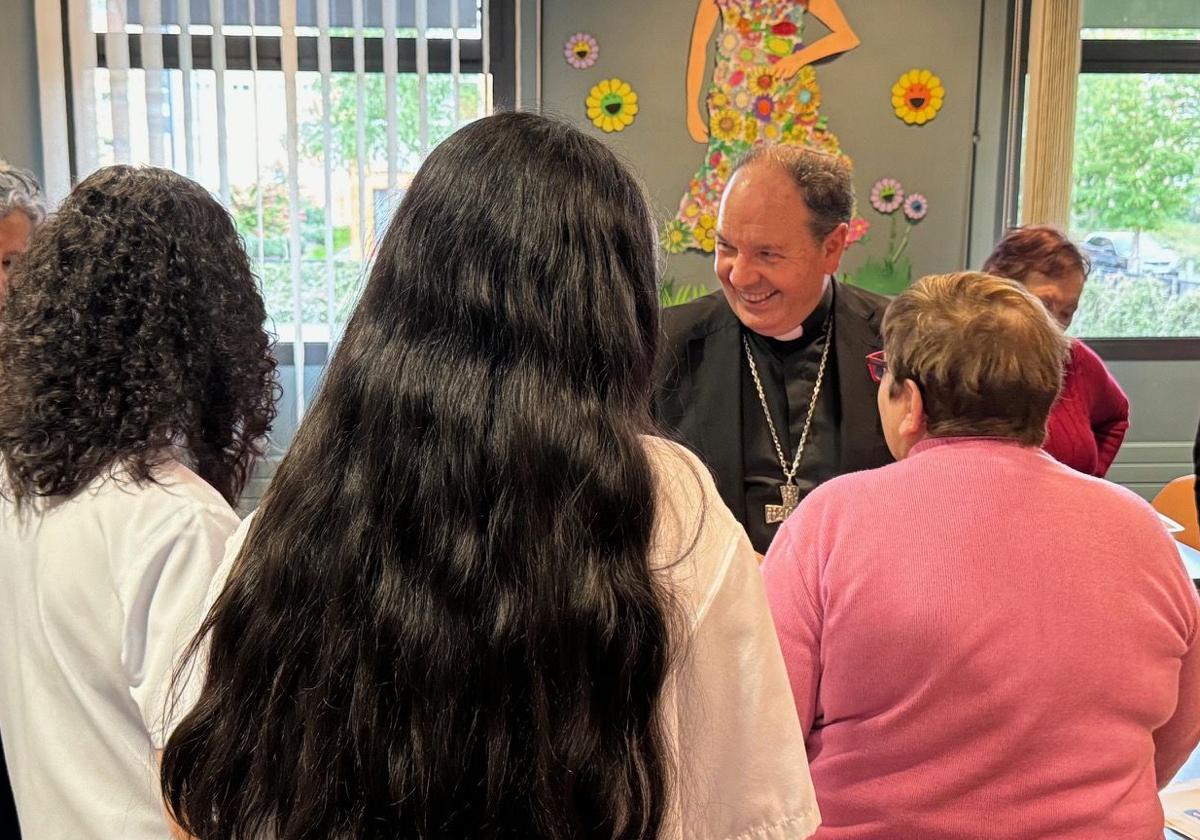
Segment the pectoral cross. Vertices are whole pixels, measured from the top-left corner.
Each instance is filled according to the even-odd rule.
[[[782,505],[765,505],[765,516],[767,524],[773,524],[782,523],[799,505],[800,488],[796,485],[789,482],[780,486]]]

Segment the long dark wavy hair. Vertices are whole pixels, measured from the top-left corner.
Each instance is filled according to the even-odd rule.
[[[113,467],[124,466],[135,481],[153,480],[152,469],[171,449],[185,451],[197,473],[233,504],[255,459],[263,452],[275,412],[277,385],[262,299],[231,217],[200,185],[168,169],[110,166],[84,179],[34,235],[30,247],[12,274],[6,306],[0,318],[0,452],[6,488],[20,504],[34,497],[71,494]]]
[[[651,469],[639,435],[649,429],[650,379],[657,338],[656,249],[652,218],[640,188],[606,146],[566,125],[535,115],[512,113],[482,119],[458,131],[433,152],[415,177],[379,248],[367,286],[315,401],[263,501],[233,571],[191,648],[207,668],[198,701],[170,738],[161,764],[164,795],[180,825],[199,838],[654,838],[663,824],[669,762],[660,728],[659,698],[669,666],[669,599],[647,565],[655,510]]]

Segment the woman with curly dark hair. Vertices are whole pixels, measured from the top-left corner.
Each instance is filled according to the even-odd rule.
[[[196,620],[226,539],[239,522],[231,507],[267,440],[277,389],[262,300],[231,218],[201,186],[171,171],[116,166],[84,179],[38,232],[14,270],[0,324],[0,693],[0,721],[22,828],[29,837],[162,838],[166,829],[155,777],[166,689],[174,662]]]
[[[502,114],[463,127],[435,150],[417,173],[381,243],[373,271],[318,395],[252,522],[235,533],[214,583],[215,600],[180,675],[183,716],[162,757],[164,795],[181,826],[199,838],[345,839],[422,838],[733,838],[777,840],[807,836],[817,823],[804,749],[752,548],[701,465],[681,448],[648,435],[651,370],[658,336],[655,227],[642,191],[609,149],[573,128],[532,114]]]

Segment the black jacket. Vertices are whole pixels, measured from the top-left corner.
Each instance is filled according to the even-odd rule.
[[[720,291],[697,300],[663,311],[663,340],[656,371],[655,418],[665,431],[692,449],[713,470],[719,494],[739,521],[745,521],[744,471],[742,445],[728,446],[729,439],[742,440],[741,377],[746,374],[742,358],[740,323]],[[877,386],[870,377],[864,357],[881,348],[880,326],[888,298],[839,282],[833,299],[834,337],[833,358],[837,364],[841,417],[841,473],[882,466],[893,461],[883,436],[876,400]]]
[[[1196,439],[1193,452],[1194,472],[1198,478],[1195,487],[1195,495],[1198,517],[1200,517],[1200,424],[1198,424]]]

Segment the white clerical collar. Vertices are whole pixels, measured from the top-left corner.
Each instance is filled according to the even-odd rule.
[[[803,322],[793,330],[776,336],[771,337],[778,341],[787,342],[797,340],[803,335],[804,331]]]
[[[790,342],[799,339],[804,333],[804,324],[820,310],[825,311],[825,317],[832,313],[833,293],[833,281],[827,274],[825,286],[822,295],[814,309],[794,329],[779,335],[769,337],[774,340],[781,342]],[[824,321],[824,317],[820,320]]]

